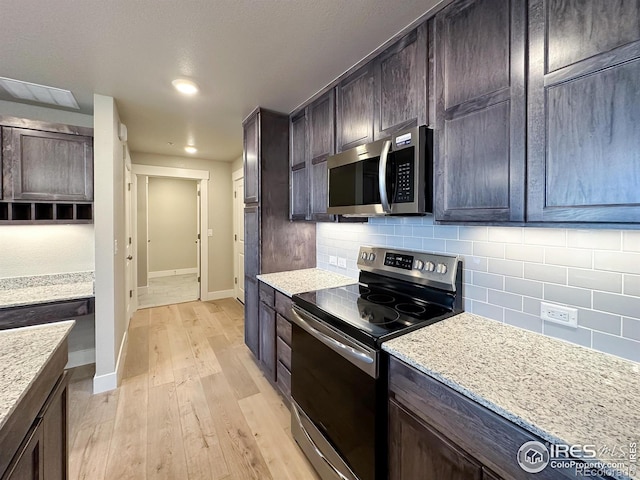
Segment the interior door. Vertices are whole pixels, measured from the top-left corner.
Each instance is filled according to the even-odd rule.
[[[241,177],[234,180],[234,201],[233,205],[234,223],[234,258],[235,274],[234,287],[236,296],[240,301],[244,303],[244,218],[243,214],[244,184],[244,178]]]
[[[133,261],[133,227],[132,222],[133,218],[132,211],[132,184],[131,163],[127,147],[123,145],[123,159],[125,164],[124,171],[126,188],[125,186],[125,283],[125,293],[127,313],[127,319],[130,319],[137,308],[136,302],[133,300],[138,297],[134,293],[135,287]]]

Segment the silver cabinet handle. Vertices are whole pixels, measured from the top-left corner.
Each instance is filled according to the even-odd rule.
[[[383,209],[385,213],[390,214],[391,210],[387,194],[386,176],[388,155],[390,150],[391,144],[391,140],[386,140],[383,145],[379,165],[379,185],[381,204]]]
[[[324,334],[312,326],[300,315],[296,309],[292,309],[294,322],[304,330],[330,348],[336,351],[336,349],[358,361],[368,364],[373,364],[375,360],[365,353],[358,351],[354,348]]]

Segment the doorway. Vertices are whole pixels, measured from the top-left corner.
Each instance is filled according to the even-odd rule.
[[[233,200],[234,258],[234,291],[237,299],[244,303],[244,185],[243,170],[240,169],[232,173],[233,187]]]

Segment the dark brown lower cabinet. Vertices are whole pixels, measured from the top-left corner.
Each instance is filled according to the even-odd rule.
[[[476,462],[457,446],[447,440],[431,427],[410,413],[392,399],[389,406],[390,444],[390,480],[418,479],[427,480],[483,480],[483,470],[481,465]]]
[[[32,426],[2,477],[1,480],[68,480],[68,423],[67,419],[68,405],[68,387],[69,375],[65,371],[58,381],[53,391],[47,399]]]
[[[274,310],[261,301],[259,309],[260,335],[260,360],[269,379],[276,382],[276,314]]]

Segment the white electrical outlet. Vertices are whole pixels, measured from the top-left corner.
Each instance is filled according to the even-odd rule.
[[[335,256],[329,256],[329,264],[332,265],[337,265],[337,257]]]
[[[550,304],[542,302],[541,305],[541,311],[540,318],[547,321],[569,326],[573,328],[577,328],[577,309],[560,305]]]
[[[338,257],[337,261],[338,267],[342,268],[346,268],[346,258]]]

